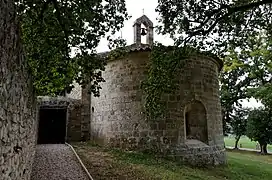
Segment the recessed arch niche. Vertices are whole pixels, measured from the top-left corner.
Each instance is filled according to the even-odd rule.
[[[207,115],[205,107],[202,102],[195,100],[185,106],[184,117],[184,123],[185,141],[188,140],[198,140],[204,143],[208,144],[208,138],[207,119]]]

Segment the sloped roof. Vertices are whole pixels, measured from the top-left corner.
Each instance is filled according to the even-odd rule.
[[[153,27],[153,22],[145,15],[142,16],[136,19],[133,26],[137,24],[140,25],[140,24],[144,24],[144,25],[149,27]]]
[[[133,44],[129,45],[124,47],[124,48],[126,52],[130,52],[145,51],[151,51],[152,48],[151,47],[149,44]],[[105,57],[112,51],[105,51],[107,52],[98,53],[99,56]]]

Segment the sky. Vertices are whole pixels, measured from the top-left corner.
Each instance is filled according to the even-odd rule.
[[[159,22],[155,19],[160,15],[156,12],[155,13],[155,9],[157,6],[157,0],[126,0],[126,4],[128,12],[129,15],[132,16],[129,20],[124,23],[124,28],[122,28],[121,32],[117,32],[117,36],[121,36],[122,33],[122,38],[126,39],[128,45],[133,43],[133,24],[136,19],[140,17],[144,14],[153,22],[153,23],[155,27],[158,23]],[[173,45],[173,40],[166,36],[158,35],[154,30],[154,41],[157,41],[165,45]],[[243,106],[248,107],[258,107],[262,105],[261,103],[256,101],[255,99],[251,98],[249,102],[246,100],[242,101]],[[97,48],[97,52],[104,52],[109,50],[108,46],[108,43],[106,39],[102,39],[98,47]]]
[[[134,39],[133,38],[134,33],[133,32],[133,24],[135,20],[143,15],[143,10],[144,8],[144,13],[153,23],[155,27],[158,23],[159,22],[155,19],[158,17],[158,13],[154,11],[157,6],[157,0],[126,0],[126,4],[128,12],[129,15],[132,16],[129,20],[124,23],[124,28],[120,31],[123,31],[116,34],[119,36],[122,34],[122,38],[126,39],[128,45],[133,43]],[[160,42],[165,45],[173,45],[173,40],[166,36],[159,35],[154,32],[154,41],[156,41]],[[104,52],[109,50],[107,46],[108,43],[106,39],[102,39],[97,49],[97,52]]]

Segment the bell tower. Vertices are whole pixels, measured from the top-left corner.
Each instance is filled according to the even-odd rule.
[[[153,43],[153,35],[154,37],[153,33],[154,29],[152,21],[145,15],[143,15],[135,21],[133,26],[134,28],[134,43],[138,45],[141,44],[141,40],[142,36],[146,36],[146,43],[150,45],[154,44]],[[141,28],[142,23],[145,27],[146,28]]]

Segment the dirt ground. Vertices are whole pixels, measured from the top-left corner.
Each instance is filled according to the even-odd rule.
[[[156,178],[152,177],[145,172],[143,170],[141,167],[137,167],[137,165],[128,163],[127,162],[123,162],[116,157],[117,156],[112,153],[111,154],[108,150],[101,148],[103,147],[93,146],[87,145],[87,143],[76,143],[78,144],[73,144],[73,146],[82,160],[84,164],[93,178],[96,180],[146,180],[151,179],[149,180],[157,179],[159,178]]]
[[[239,151],[227,151],[228,164],[224,166],[200,168],[181,165],[176,162],[171,161],[161,158],[155,154],[151,154],[136,152],[123,151],[116,149],[106,149],[89,143],[83,143],[71,144],[73,145],[92,176],[96,180],[227,180],[272,180],[271,161],[272,163],[270,156],[263,156],[255,152]]]

